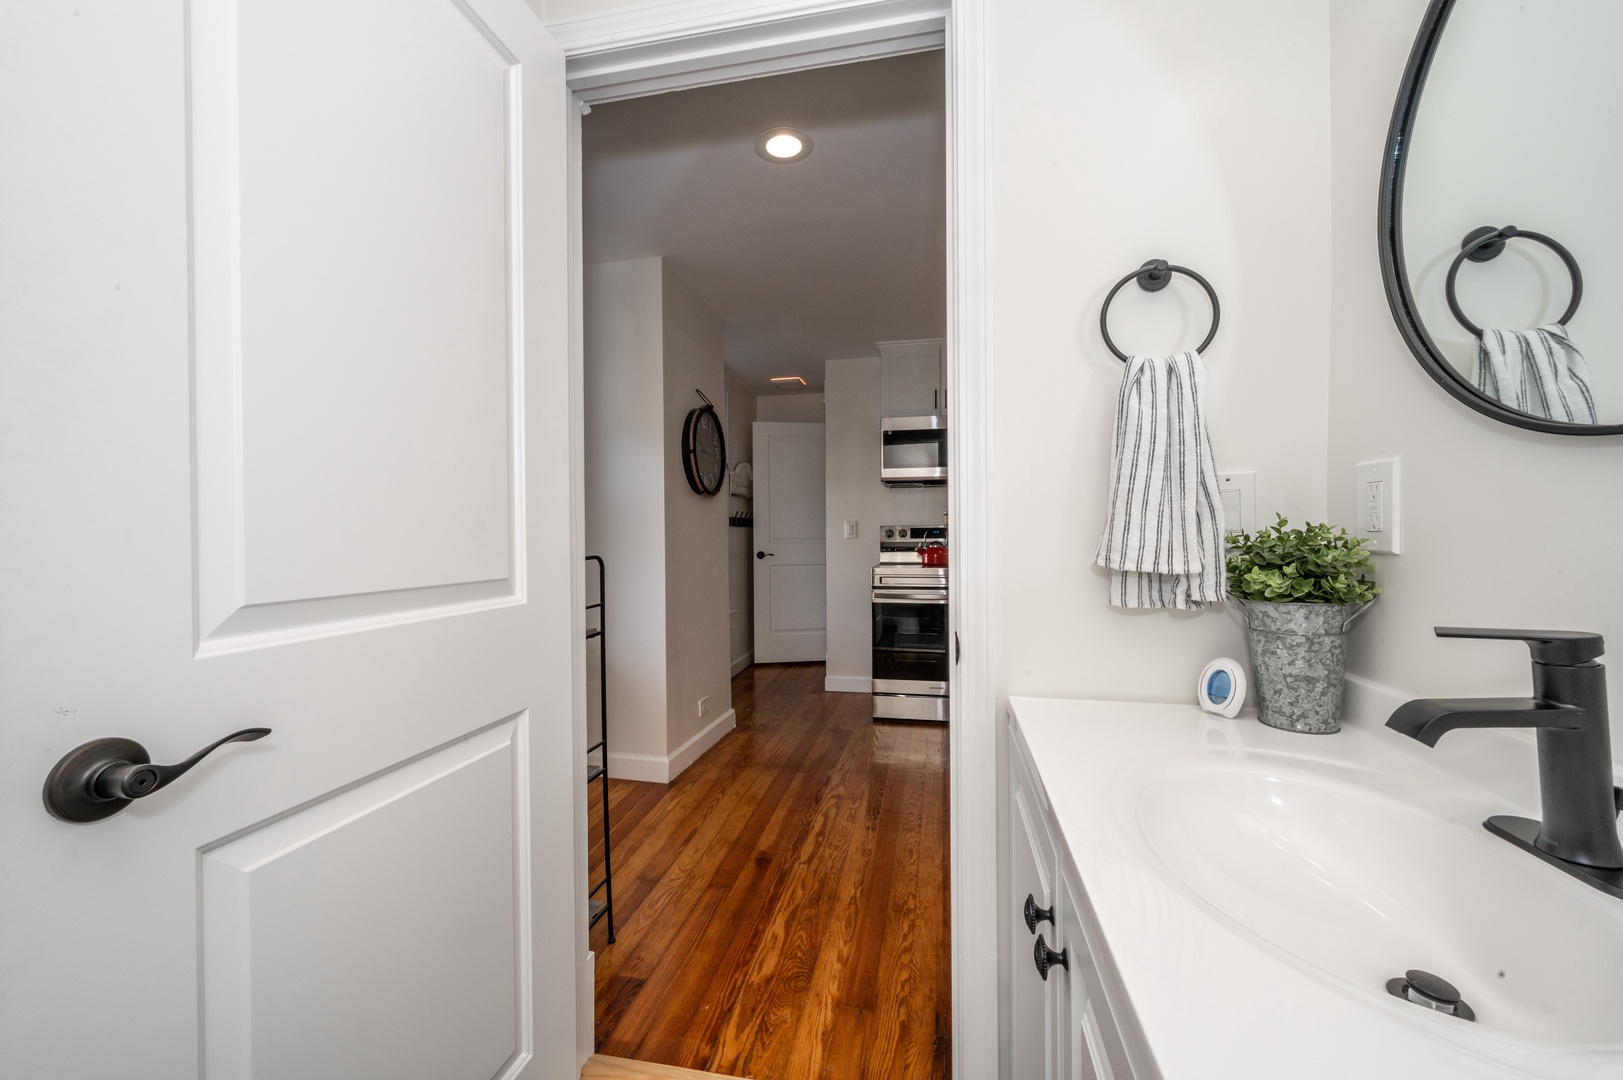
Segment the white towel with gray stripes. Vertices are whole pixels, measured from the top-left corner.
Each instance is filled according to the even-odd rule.
[[[1207,431],[1204,366],[1196,353],[1187,352],[1168,357],[1131,357],[1128,361],[1117,404],[1107,525],[1094,562],[1110,570],[1109,603],[1116,607],[1195,609],[1227,598],[1226,572],[1216,471]]]
[[[1474,383],[1483,393],[1520,412],[1539,417],[1580,424],[1598,423],[1587,362],[1574,345],[1564,325],[1551,323],[1527,331],[1483,330],[1479,345]]]

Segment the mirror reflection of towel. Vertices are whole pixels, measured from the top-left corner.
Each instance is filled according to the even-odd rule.
[[[1596,424],[1598,420],[1589,381],[1588,364],[1573,344],[1564,326],[1553,322],[1528,331],[1484,330],[1480,339],[1474,383],[1485,394],[1514,409],[1533,416],[1580,424]]]

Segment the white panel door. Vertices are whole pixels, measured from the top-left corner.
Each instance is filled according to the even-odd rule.
[[[754,659],[755,663],[826,661],[825,426],[821,424],[755,423],[753,429],[755,579],[754,584]]]
[[[0,712],[0,1075],[178,1080],[433,1080],[576,1075],[575,968],[584,944],[574,831],[581,780],[573,730],[574,554],[556,509],[569,504],[568,329],[568,117],[561,56],[524,0],[81,0],[0,5],[0,131],[7,191],[0,208]],[[164,764],[249,725],[272,729],[261,741],[225,745],[186,774],[98,821],[72,824],[46,813],[41,786],[62,755],[100,736],[134,740]]]

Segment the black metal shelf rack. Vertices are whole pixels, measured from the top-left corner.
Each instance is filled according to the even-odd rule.
[[[597,602],[586,604],[589,623],[592,610],[597,612],[596,627],[587,629],[586,640],[598,640],[599,717],[598,739],[586,747],[587,784],[601,780],[603,850],[603,876],[588,890],[589,926],[595,926],[600,919],[607,918],[609,944],[615,943],[610,835],[610,804],[607,768],[608,723],[606,663],[606,612],[605,565],[601,556],[586,556],[587,563],[596,563],[597,577]],[[590,756],[595,753],[599,755],[595,764]]]

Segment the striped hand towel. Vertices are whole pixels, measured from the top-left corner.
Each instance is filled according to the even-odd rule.
[[[1484,330],[1480,339],[1474,383],[1483,393],[1521,412],[1539,417],[1580,424],[1597,424],[1596,408],[1589,384],[1589,370],[1586,360],[1576,349],[1563,325],[1553,322],[1528,331]]]
[[[1187,352],[1168,357],[1131,357],[1127,363],[1117,407],[1107,525],[1094,562],[1111,570],[1109,603],[1116,607],[1196,609],[1227,598],[1226,575],[1216,472],[1205,423],[1205,369],[1196,353]]]

